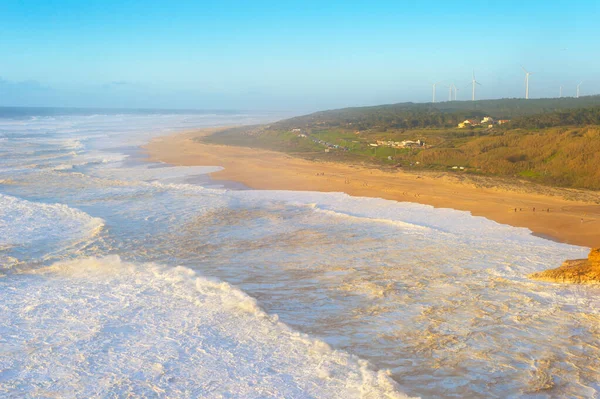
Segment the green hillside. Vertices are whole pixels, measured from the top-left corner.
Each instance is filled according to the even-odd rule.
[[[269,125],[230,129],[203,139],[207,142],[263,148],[284,152],[310,159],[369,164],[389,168],[401,168],[417,172],[436,171],[519,178],[555,186],[600,190],[600,95],[580,98],[530,100],[512,99],[471,102],[453,102],[434,104],[414,104],[410,103],[325,111],[285,120]],[[460,129],[455,125],[467,118],[480,119],[484,116],[511,120],[506,125],[477,126]],[[425,145],[401,142],[421,140]]]

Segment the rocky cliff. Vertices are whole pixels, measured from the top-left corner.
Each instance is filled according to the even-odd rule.
[[[528,277],[532,279],[551,282],[566,283],[591,284],[600,283],[600,248],[592,249],[587,259],[569,260],[565,261],[559,268],[553,269],[531,274]]]

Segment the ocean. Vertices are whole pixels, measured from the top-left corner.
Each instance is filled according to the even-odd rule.
[[[277,115],[242,112],[63,110],[3,108],[0,115],[0,397],[58,397],[311,398],[598,397],[600,390],[600,287],[556,285],[528,280],[525,275],[559,265],[564,259],[585,257],[589,249],[549,241],[532,235],[528,230],[504,225],[457,210],[335,193],[248,190],[211,180],[207,174],[220,167],[177,167],[147,162],[139,146],[158,136],[191,128],[262,123],[278,119]]]

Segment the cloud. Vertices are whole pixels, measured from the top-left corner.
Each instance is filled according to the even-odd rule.
[[[52,103],[57,94],[55,90],[51,87],[34,80],[18,81],[11,81],[0,78],[0,106],[17,106],[22,105],[39,106]]]
[[[47,86],[43,85],[39,82],[34,80],[18,81],[12,81],[6,80],[0,77],[0,92],[17,90],[18,91],[24,90],[28,91],[29,90],[38,91],[42,90],[44,91],[52,89]]]
[[[125,81],[112,81],[102,85],[102,88],[107,89],[118,88],[135,86],[135,84],[131,82]]]

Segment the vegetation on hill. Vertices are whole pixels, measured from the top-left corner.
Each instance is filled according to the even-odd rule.
[[[524,116],[514,119],[505,127],[510,128],[539,128],[574,125],[576,126],[589,125],[600,125],[600,106],[595,107],[571,109],[540,114]]]
[[[389,129],[418,129],[436,127],[453,127],[468,118],[480,118],[484,116],[491,116],[497,119],[510,119],[532,115],[546,114],[554,112],[593,107],[600,107],[600,96],[587,96],[578,98],[542,99],[510,99],[473,101],[453,101],[449,102],[416,104],[412,103],[404,103],[367,107],[346,108],[337,110],[322,111],[281,121],[272,126],[276,129],[311,128],[319,127],[326,128],[342,127],[347,128],[351,127],[358,130],[378,128],[382,130]]]
[[[503,126],[457,129],[455,122],[486,115],[498,117],[490,112],[450,109],[451,102],[433,108],[431,104],[406,104],[327,111],[290,119],[266,126],[256,126],[231,129],[203,139],[207,142],[263,148],[285,152],[311,159],[357,163],[368,163],[382,166],[402,168],[418,172],[443,170],[455,173],[464,173],[525,179],[549,185],[600,190],[600,105],[586,106],[600,100],[600,96],[579,99],[541,100],[501,100],[476,102],[476,108],[504,110],[502,116],[522,114]],[[390,141],[397,143],[406,140],[423,140],[424,146],[389,145]],[[574,104],[587,105],[579,108],[566,108]],[[543,108],[543,113],[529,114]]]

